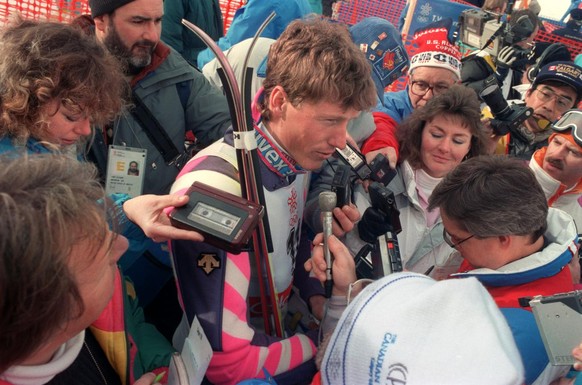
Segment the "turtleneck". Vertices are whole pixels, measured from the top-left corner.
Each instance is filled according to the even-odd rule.
[[[83,331],[69,340],[59,347],[49,362],[39,365],[16,365],[10,368],[0,375],[0,378],[14,385],[43,385],[50,381],[58,374],[65,370],[74,362],[82,348],[85,337],[85,331]]]
[[[440,215],[440,210],[436,209],[432,211],[427,211],[428,205],[428,200],[434,189],[443,178],[436,178],[431,176],[422,169],[418,169],[414,171],[415,176],[416,188],[419,198],[419,202],[422,208],[426,215],[427,227],[430,227],[434,225],[438,219]]]

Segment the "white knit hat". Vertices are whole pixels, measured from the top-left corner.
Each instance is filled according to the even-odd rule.
[[[444,280],[438,282],[426,276],[409,272],[392,274],[368,286],[345,310],[328,344],[321,367],[322,384],[334,385],[343,384],[396,384],[415,385],[438,384],[457,384],[518,385],[524,383],[524,369],[511,332],[502,314],[484,287],[474,278]]]
[[[452,19],[446,18],[415,31],[412,43],[414,53],[410,60],[410,74],[417,67],[433,67],[451,70],[460,80],[461,76],[461,53],[457,47],[449,40],[449,34],[452,24]]]

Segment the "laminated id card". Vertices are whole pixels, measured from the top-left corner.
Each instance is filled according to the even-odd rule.
[[[134,197],[141,195],[143,188],[147,151],[146,149],[134,148],[122,146],[110,145],[109,148],[106,181],[106,194],[122,193]]]

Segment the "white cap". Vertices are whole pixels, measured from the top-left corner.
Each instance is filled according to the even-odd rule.
[[[475,278],[453,279],[438,282],[426,276],[414,273],[395,273],[373,283],[360,293],[344,312],[328,344],[321,367],[322,384],[334,385],[343,384],[399,384],[414,385],[437,384],[473,384],[519,385],[524,383],[524,369],[511,332],[502,314],[487,291]]]

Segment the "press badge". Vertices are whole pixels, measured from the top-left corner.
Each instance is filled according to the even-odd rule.
[[[147,150],[143,149],[111,145],[109,147],[108,162],[106,180],[106,194],[122,193],[134,197],[141,195],[143,188]]]
[[[192,322],[188,337],[186,339],[180,356],[182,368],[177,367],[179,373],[173,373],[170,369],[170,375],[172,380],[179,377],[180,371],[185,372],[186,376],[182,375],[182,377],[187,377],[189,385],[200,385],[203,381],[204,375],[208,367],[213,354],[211,346],[196,315]],[[180,382],[172,382],[168,381],[168,385],[173,384],[183,384]]]

